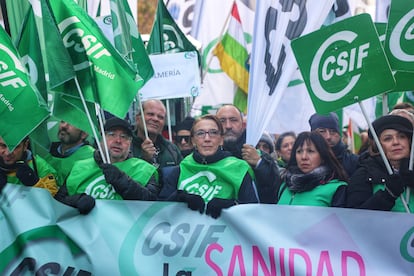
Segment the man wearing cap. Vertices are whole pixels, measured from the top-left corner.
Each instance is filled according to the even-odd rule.
[[[368,149],[360,158],[360,163],[356,171],[350,180],[347,192],[347,207],[365,209],[401,212],[413,212],[414,198],[412,191],[414,188],[414,174],[412,170],[409,170],[409,161],[413,128],[412,124],[407,118],[396,115],[385,115],[375,120],[372,124],[384,153],[385,161],[381,155],[378,146],[374,141],[372,133],[369,130],[369,145]],[[387,171],[386,162],[391,170],[391,174]]]
[[[180,150],[181,151],[181,155],[184,157],[190,154],[193,150],[193,145],[191,141],[191,129],[193,125],[194,121],[194,118],[190,117],[186,117],[183,121],[179,122],[175,127],[175,133],[176,131],[175,139],[175,143]]]
[[[58,178],[61,182],[57,184],[62,184],[72,168],[75,161],[77,161],[92,157],[95,149],[91,146],[87,140],[88,134],[72,125],[62,120],[59,125],[58,135],[59,142],[52,142],[49,155],[45,157],[46,161],[54,167],[58,174]]]
[[[180,151],[177,146],[163,137],[161,133],[164,127],[166,114],[166,109],[163,103],[159,100],[155,99],[151,99],[142,103],[143,111],[143,116],[140,110],[137,110],[136,121],[136,135],[133,136],[132,147],[132,153],[134,157],[140,158],[159,168],[178,165],[181,162],[182,158]],[[146,138],[145,129],[147,130],[148,138]]]
[[[132,138],[132,131],[129,124],[125,121],[116,117],[112,117],[106,121],[104,127],[106,144],[109,154],[110,161],[104,161],[99,151],[95,151],[94,157],[87,159],[75,162],[66,182],[67,193],[70,195],[78,193],[85,193],[92,196],[97,199],[154,200],[158,194],[160,189],[158,182],[158,174],[155,167],[140,159],[131,157],[129,155]],[[103,149],[105,144],[101,142]]]
[[[355,171],[358,164],[358,155],[354,154],[348,150],[347,146],[343,143],[340,135],[339,122],[338,115],[332,112],[327,115],[321,115],[316,113],[311,116],[309,120],[311,131],[316,131],[320,133],[324,138],[332,150],[337,159],[341,163],[350,178]]]

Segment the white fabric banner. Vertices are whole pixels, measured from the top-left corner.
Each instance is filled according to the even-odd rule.
[[[314,0],[304,1],[294,1],[286,0],[282,1],[270,0],[264,0],[257,3],[255,20],[254,37],[249,84],[248,103],[247,132],[247,144],[256,145],[261,135],[272,118],[271,116],[278,107],[280,101],[297,66],[290,44],[291,40],[319,28],[325,20],[333,4],[334,0],[326,1],[318,1]],[[295,112],[293,106],[291,112]]]
[[[198,95],[200,90],[200,76],[198,66],[198,61],[196,52],[181,52],[177,53],[173,53],[156,55],[149,55],[154,71],[154,76],[138,91],[143,100],[152,98],[161,99],[168,99],[188,97],[193,97]]]
[[[170,14],[173,18],[182,31],[187,35],[191,32],[192,23],[194,15],[194,8],[196,1],[197,0],[164,0],[164,2]]]
[[[373,275],[377,276],[400,275],[414,275],[414,222],[412,214],[323,207],[285,206],[266,204],[243,204],[224,210],[218,220],[191,210],[184,203],[162,202],[96,200],[96,207],[87,215],[79,215],[78,211],[54,200],[47,190],[8,184],[0,196],[0,275],[216,275]]]
[[[234,95],[235,87],[234,82],[221,70],[218,58],[212,55],[213,50],[226,28],[226,21],[232,8],[233,0],[198,0],[194,10],[194,15],[191,35],[202,44],[202,57],[204,66],[203,71],[205,76],[202,80],[202,86],[200,95],[195,100],[193,106],[192,115],[200,115],[202,106],[213,106],[225,103],[232,103]]]

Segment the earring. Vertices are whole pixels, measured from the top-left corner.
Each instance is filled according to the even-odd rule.
[[[219,147],[219,150],[223,151],[223,146],[221,144]]]

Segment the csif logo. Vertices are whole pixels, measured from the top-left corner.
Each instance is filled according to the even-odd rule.
[[[85,32],[85,30],[80,27],[81,22],[79,18],[75,16],[70,17],[66,18],[59,23],[58,27],[61,33],[64,46],[66,47],[71,54],[72,59],[74,63],[74,67],[76,71],[77,71],[90,67],[90,61],[85,59],[83,55],[85,52],[89,59],[99,59],[105,56],[111,57],[110,53],[97,38],[93,35]]]
[[[310,85],[316,96],[320,99],[327,102],[335,101],[345,96],[356,86],[362,74],[361,69],[363,65],[363,60],[368,57],[369,41],[358,46],[349,48],[345,46],[352,46],[352,44],[359,36],[354,32],[345,30],[334,34],[324,41],[316,53],[310,68]],[[350,81],[342,82],[347,85],[338,91],[326,91],[323,87],[321,81],[326,82],[331,81],[340,83],[342,77],[344,77]]]
[[[0,56],[3,56],[0,61],[0,86],[7,87],[11,86],[13,88],[26,87],[27,85],[26,83],[19,74],[25,74],[25,70],[18,57],[4,44],[0,44],[0,53],[3,52]],[[7,61],[5,57],[7,57],[11,60]]]
[[[395,25],[390,35],[389,42],[389,47],[392,55],[396,58],[402,61],[407,62],[414,62],[414,51],[412,51],[414,40],[414,8],[408,12],[408,13],[401,17],[399,21]]]

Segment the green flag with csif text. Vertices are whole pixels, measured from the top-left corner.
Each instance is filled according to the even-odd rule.
[[[395,81],[372,20],[368,14],[354,16],[293,40],[291,45],[315,109],[319,113],[324,114],[391,90],[395,87]]]
[[[16,49],[12,43],[10,38],[3,28],[0,28],[0,119],[0,136],[3,138],[10,150],[12,150],[28,135],[49,116],[49,111],[45,102],[40,94],[34,85],[32,85],[31,81]]]
[[[71,58],[76,74],[80,86],[78,87],[71,81],[65,83],[60,91],[75,97],[82,93],[86,100],[100,104],[101,108],[119,117],[124,118],[135,96],[144,83],[143,79],[139,75],[133,67],[122,57],[105,36],[92,18],[80,7],[74,1],[68,0],[62,0],[60,1],[49,1],[50,6],[60,32],[64,44]]]

